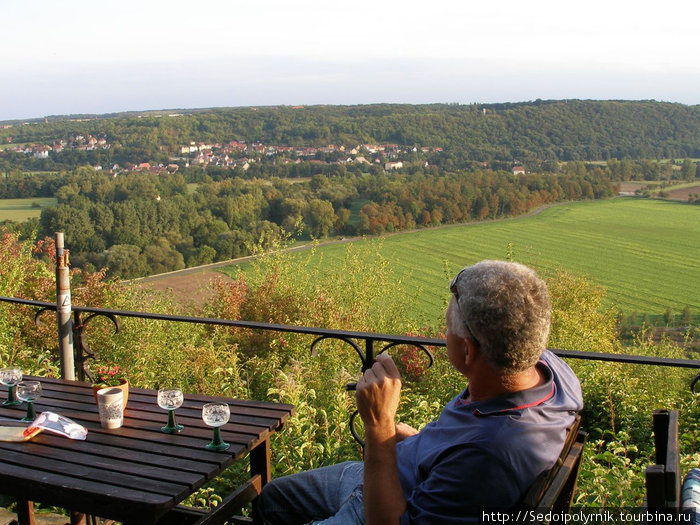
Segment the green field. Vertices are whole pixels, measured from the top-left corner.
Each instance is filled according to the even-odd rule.
[[[27,198],[25,199],[0,199],[0,221],[7,220],[11,220],[17,222],[21,222],[34,217],[39,217],[42,208],[56,205],[56,198]]]
[[[510,249],[514,259],[534,267],[544,275],[552,275],[560,268],[588,278],[607,289],[609,303],[617,305],[625,314],[646,313],[658,319],[670,306],[678,316],[685,305],[689,305],[696,321],[700,316],[700,207],[676,202],[629,198],[575,203],[551,207],[534,216],[501,221],[468,224],[387,236],[383,242],[383,253],[391,260],[397,278],[408,279],[418,299],[414,308],[417,320],[432,324],[443,313],[449,278],[460,268],[486,258],[504,259]],[[318,248],[326,265],[342,259],[345,249],[341,244]]]

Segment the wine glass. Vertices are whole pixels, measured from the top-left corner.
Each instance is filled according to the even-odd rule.
[[[158,390],[157,402],[160,408],[168,410],[168,422],[166,426],[161,427],[162,432],[171,434],[180,432],[185,427],[180,424],[176,424],[175,420],[174,411],[182,405],[184,400],[183,391],[179,388],[164,388]]]
[[[16,386],[16,395],[19,400],[27,402],[27,409],[26,416],[20,421],[31,422],[36,418],[33,402],[41,396],[42,389],[40,381],[21,381]]]
[[[21,404],[21,401],[18,401],[15,396],[15,385],[22,380],[22,371],[18,368],[4,368],[0,370],[0,383],[8,386],[8,397],[2,404],[6,406],[12,406]]]
[[[214,433],[212,441],[206,445],[207,449],[219,451],[228,449],[230,445],[222,440],[220,432],[220,427],[229,421],[230,415],[230,411],[228,403],[218,402],[203,404],[202,411],[202,419],[206,425],[214,427]]]

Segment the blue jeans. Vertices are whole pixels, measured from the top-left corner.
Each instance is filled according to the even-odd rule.
[[[287,525],[310,523],[328,525],[364,525],[364,516],[362,492],[363,474],[363,462],[354,461],[312,470],[274,479],[265,486],[257,501],[258,518],[266,525],[282,524]]]

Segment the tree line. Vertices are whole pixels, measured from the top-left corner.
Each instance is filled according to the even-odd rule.
[[[521,214],[543,204],[572,200],[603,198],[613,196],[613,186],[604,170],[571,170],[551,175],[533,174],[514,176],[510,172],[464,171],[439,174],[431,172],[379,174],[353,173],[332,177],[318,174],[303,182],[282,179],[199,178],[198,182],[188,181],[183,173],[165,174],[135,173],[115,178],[83,166],[74,172],[41,176],[47,188],[55,188],[56,206],[43,209],[38,224],[30,222],[19,227],[28,235],[36,227],[40,236],[63,230],[75,265],[98,268],[108,267],[110,274],[127,278],[168,271],[248,255],[256,247],[266,248],[290,236],[307,239],[351,235],[374,234]]]
[[[247,171],[240,168],[228,169],[211,166],[204,169],[198,167],[184,168],[178,171],[187,181],[193,183],[219,181],[234,178],[245,180],[266,179],[306,179],[320,174],[330,179],[361,176],[366,173],[376,177],[387,174],[380,164],[365,165],[317,164],[306,161],[298,163],[283,164],[265,163],[253,163]],[[599,170],[612,181],[661,181],[665,183],[681,180],[691,182],[700,177],[700,166],[690,159],[672,163],[646,159],[637,160],[623,159],[610,159],[603,167],[578,161],[561,165],[557,162],[541,161],[539,168],[530,173],[542,175],[556,173],[585,175],[591,171]],[[0,172],[0,199],[10,199],[44,197],[54,197],[65,179],[65,172],[26,172],[14,167],[4,174]],[[405,168],[399,172],[410,175],[427,173],[437,177],[443,171],[436,165],[425,166],[425,161],[405,162]],[[493,173],[509,170],[509,163],[491,162],[497,168],[485,169],[481,163],[472,163],[469,172]],[[89,167],[84,166],[77,169],[76,173],[91,173]],[[689,202],[698,201],[697,196],[690,195]]]

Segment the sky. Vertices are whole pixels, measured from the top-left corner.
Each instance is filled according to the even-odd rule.
[[[76,1],[2,0],[0,16],[0,121],[57,115],[186,108],[279,105],[398,103],[471,103],[515,102],[542,99],[650,99],[694,105],[700,103],[700,3],[696,0],[637,1],[619,0],[591,0],[575,2],[563,0],[358,0],[343,3],[330,0],[120,0]]]

